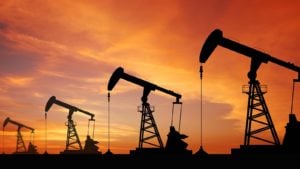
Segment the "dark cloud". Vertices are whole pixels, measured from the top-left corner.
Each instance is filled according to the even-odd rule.
[[[5,23],[0,21],[0,30],[5,29],[9,26]]]
[[[0,60],[1,58],[0,67],[0,72],[2,73],[23,75],[23,74],[35,72],[38,65],[40,61],[40,57],[39,57],[32,53],[21,51],[15,50],[0,44]]]

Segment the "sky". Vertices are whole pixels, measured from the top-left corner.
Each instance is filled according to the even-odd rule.
[[[34,142],[39,153],[47,152],[55,154],[64,150],[65,146],[67,129],[65,125],[68,113],[67,109],[54,105],[47,113],[47,120],[45,120],[45,105],[51,96],[55,96],[59,100],[95,114],[94,139],[98,141],[99,151],[106,152],[108,148],[107,123],[108,116],[107,83],[115,69],[123,67],[125,73],[135,76],[182,95],[182,119],[179,132],[190,136],[183,141],[188,143],[188,149],[195,153],[200,148],[200,101],[199,54],[203,44],[209,34],[216,29],[222,30],[225,37],[269,54],[279,59],[300,65],[298,45],[300,41],[300,33],[298,29],[300,25],[299,12],[300,2],[291,0],[280,1],[276,0],[268,1],[213,0],[209,1],[199,0],[130,0],[126,1],[120,0],[105,1],[101,0],[79,0],[71,1],[6,0],[0,2],[0,121],[4,121],[7,117],[35,129]],[[248,83],[247,75],[250,64],[250,58],[218,46],[203,67],[203,128],[202,132],[204,149],[209,153],[230,153],[232,148],[238,148],[243,142],[247,105],[247,95],[242,93],[242,86]],[[112,91],[110,105],[110,148],[113,153],[128,153],[138,146],[140,122],[141,116],[137,109],[141,102],[143,87],[121,79]],[[268,92],[264,95],[273,121],[281,143],[284,136],[285,128],[291,108],[292,80],[296,78],[298,73],[269,62],[260,66],[257,79],[268,86]],[[151,92],[147,100],[155,108],[154,117],[164,144],[165,144],[171,123],[172,102],[176,101],[174,97],[156,90]],[[3,132],[1,142],[1,152],[11,153],[16,150],[16,125],[8,124]],[[88,128],[88,116],[77,111],[73,116],[82,145],[88,133],[93,133],[93,124]],[[299,116],[300,86],[296,84],[293,113]],[[175,104],[174,119],[174,127],[179,130],[179,107]],[[22,128],[22,135],[27,146],[30,139],[30,131]]]

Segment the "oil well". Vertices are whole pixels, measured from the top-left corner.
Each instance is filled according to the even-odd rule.
[[[107,84],[108,96],[108,150],[106,156],[102,156],[97,145],[99,142],[94,140],[95,120],[95,114],[59,100],[54,96],[50,97],[45,106],[45,121],[47,125],[47,114],[54,104],[68,110],[67,120],[65,124],[67,128],[67,132],[65,148],[58,156],[71,159],[73,164],[79,163],[83,156],[85,160],[103,161],[110,158],[115,160],[124,159],[129,161],[141,157],[163,157],[176,164],[180,163],[182,159],[197,164],[201,161],[203,163],[214,164],[215,161],[234,163],[242,156],[247,155],[250,159],[246,158],[247,164],[257,164],[248,162],[254,159],[259,161],[261,159],[255,159],[257,156],[266,158],[273,162],[279,159],[294,161],[299,158],[300,148],[300,122],[293,111],[295,84],[300,81],[300,67],[292,63],[281,60],[268,54],[224,37],[222,30],[216,29],[207,38],[202,47],[199,58],[200,66],[201,92],[201,142],[199,151],[192,155],[192,151],[187,149],[188,144],[182,140],[188,137],[187,135],[180,133],[180,129],[182,112],[182,95],[173,91],[124,72],[123,67],[118,67],[112,74]],[[219,155],[205,153],[202,143],[202,87],[203,67],[218,45],[238,53],[251,59],[250,65],[250,69],[247,75],[249,80],[247,85],[242,86],[242,92],[248,95],[247,104],[244,139],[244,143],[238,148],[232,149],[231,154]],[[139,133],[138,144],[135,150],[130,150],[130,154],[123,155],[117,154],[113,154],[110,149],[110,94],[120,79],[127,81],[142,88],[141,103],[138,107],[138,111],[141,115]],[[257,78],[257,72],[261,64],[273,63],[281,67],[298,73],[297,78],[293,80],[291,112],[289,114],[289,120],[286,126],[286,130],[282,143],[280,141],[266,101],[264,97],[266,93],[266,86],[261,85]],[[155,90],[175,98],[172,109],[170,129],[166,143],[164,144],[159,131],[158,126],[154,117],[154,106],[149,103],[148,98],[149,94]],[[16,152],[13,154],[37,154],[36,146],[30,141],[27,149],[21,133],[21,129],[27,129],[34,133],[33,128],[6,117],[3,124],[3,130],[9,124],[17,126],[17,135]],[[85,145],[83,146],[76,128],[76,124],[72,117],[76,113],[80,113],[89,117],[88,122],[88,128]],[[179,104],[180,108],[179,126],[176,129],[173,123],[174,106]],[[7,156],[1,155],[0,160],[8,158]],[[259,141],[264,144],[253,144],[254,141]],[[90,134],[90,123],[93,123],[91,135]],[[47,158],[50,156],[37,157],[40,158]],[[47,141],[47,127],[45,133]],[[52,162],[57,159],[51,158]],[[75,155],[70,158],[70,154]],[[276,158],[268,158],[270,156]],[[74,160],[75,157],[79,161]],[[152,160],[150,164],[154,164]],[[267,135],[272,137],[265,137]]]
[[[187,145],[183,140],[188,137],[187,136],[178,132],[173,125],[173,117],[174,105],[178,104],[182,106],[182,101],[180,103],[181,95],[172,91],[161,87],[157,85],[125,73],[123,68],[119,66],[113,73],[109,80],[107,88],[109,92],[113,90],[116,84],[118,83],[119,79],[123,79],[127,81],[137,85],[143,87],[143,93],[141,99],[141,106],[138,107],[138,110],[141,114],[140,130],[138,143],[138,147],[134,150],[130,151],[132,155],[155,155],[168,153],[185,154],[191,154],[191,151],[186,149]],[[172,116],[170,129],[166,146],[164,146],[163,142],[160,135],[158,128],[153,115],[154,109],[155,108],[148,103],[148,96],[150,92],[155,90],[159,91],[168,95],[175,97],[175,101],[173,103]],[[143,145],[149,145],[152,147],[146,147]],[[180,127],[180,122],[179,123],[179,129]],[[110,94],[107,95],[110,96]],[[180,114],[181,117],[181,111]]]
[[[216,28],[208,37],[203,45],[200,55],[199,60],[201,64],[200,69],[202,69],[203,62],[204,64],[218,45],[231,50],[248,57],[251,58],[250,69],[247,75],[249,79],[248,85],[243,86],[243,93],[246,93],[248,96],[246,116],[246,123],[244,139],[244,144],[238,149],[233,149],[231,153],[253,154],[266,153],[268,154],[273,153],[290,153],[299,152],[300,148],[300,123],[293,112],[294,84],[300,81],[300,67],[289,62],[283,61],[263,52],[223,37],[222,31]],[[282,143],[281,145],[273,122],[266,102],[264,98],[266,91],[260,84],[260,82],[256,79],[257,73],[256,73],[262,63],[267,63],[269,62],[276,64],[284,68],[294,71],[298,73],[298,78],[293,80],[292,102],[291,111],[289,115],[289,121],[286,127],[286,132]],[[250,144],[253,139],[262,141],[267,144],[256,145]],[[263,134],[267,132],[271,133],[272,138],[265,138]]]
[[[67,125],[67,134],[65,150],[60,153],[67,154],[87,154],[85,153],[92,154],[100,154],[102,153],[98,151],[98,146],[96,145],[98,141],[93,140],[94,135],[94,131],[95,125],[94,126],[93,124],[92,133],[92,138],[89,134],[89,130],[90,122],[94,122],[94,125],[95,123],[94,114],[76,107],[59,100],[54,96],[51,96],[45,106],[45,120],[47,120],[47,113],[52,106],[54,104],[55,104],[64,108],[68,109],[69,111],[67,118],[66,127]],[[76,129],[76,125],[72,118],[72,117],[75,112],[78,112],[86,115],[90,117],[90,119],[88,119],[88,130],[84,148],[83,147]]]
[[[33,143],[34,134],[34,130],[33,128],[16,121],[12,120],[12,119],[8,117],[4,120],[3,125],[3,132],[4,134],[5,127],[9,124],[11,124],[17,126],[17,135],[16,149],[15,154],[38,154],[36,147]],[[28,148],[27,149],[21,132],[23,128],[31,131],[30,136],[30,140],[28,146]]]

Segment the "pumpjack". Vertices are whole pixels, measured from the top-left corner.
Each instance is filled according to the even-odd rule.
[[[49,110],[52,106],[54,104],[58,105],[67,109],[69,109],[69,113],[67,117],[68,122],[67,120],[66,124],[67,128],[67,133],[66,146],[64,152],[62,152],[63,154],[80,153],[85,153],[98,154],[102,152],[98,152],[98,146],[95,145],[99,142],[94,140],[90,137],[89,132],[88,130],[88,133],[87,138],[85,142],[85,146],[83,149],[76,129],[76,125],[72,118],[72,115],[76,112],[80,112],[86,115],[90,116],[90,118],[88,122],[88,127],[91,120],[95,125],[95,121],[94,117],[95,115],[87,111],[83,110],[71,105],[56,99],[56,98],[57,97],[53,96],[51,97],[50,97],[45,107],[45,112],[48,112]],[[94,134],[94,126],[93,128],[93,136]]]
[[[204,44],[201,51],[199,59],[202,69],[202,63],[205,63],[209,57],[218,45],[244,55],[251,58],[250,72],[248,72],[249,85],[243,87],[243,92],[248,95],[248,101],[246,123],[244,139],[244,147],[249,147],[251,139],[259,140],[272,145],[279,146],[280,142],[269,112],[266,102],[263,95],[266,93],[261,87],[260,82],[256,78],[256,73],[261,63],[268,63],[269,61],[283,67],[298,73],[298,78],[294,80],[294,83],[300,81],[300,67],[295,65],[292,63],[280,60],[268,54],[249,47],[239,43],[223,37],[222,30],[216,29],[209,35]],[[295,149],[300,150],[300,122],[296,119],[296,115],[291,111],[291,113],[289,116],[289,121],[287,125],[283,143],[283,147],[290,149],[288,150]],[[271,134],[273,139],[263,138],[262,132],[267,132],[268,130]],[[252,125],[260,126],[260,127],[253,129]]]
[[[154,109],[155,108],[148,103],[148,96],[151,91],[157,90],[169,95],[173,96],[177,99],[172,104],[183,104],[180,101],[181,95],[170,90],[161,87],[149,82],[125,73],[123,68],[119,66],[113,73],[108,83],[108,88],[107,86],[108,91],[112,91],[115,86],[119,80],[119,79],[123,79],[140,86],[143,87],[143,94],[141,98],[142,104],[138,109],[141,114],[140,130],[139,137],[139,142],[138,147],[135,152],[131,150],[131,152],[136,154],[141,153],[160,153],[165,151],[165,150],[158,128],[153,115]],[[187,144],[180,140],[187,137],[186,135],[182,135],[177,132],[173,126],[171,126],[168,140],[169,139],[167,143],[166,150],[175,151],[179,150],[179,152],[186,150]],[[149,145],[153,148],[146,147],[143,145]]]
[[[16,150],[15,154],[38,154],[37,149],[36,151],[36,146],[31,142],[33,137],[30,137],[30,141],[28,147],[28,149],[26,149],[25,143],[22,136],[21,131],[22,128],[25,128],[31,130],[31,135],[35,134],[34,133],[34,129],[30,127],[16,121],[12,120],[8,117],[7,117],[4,122],[3,125],[3,131],[7,124],[10,123],[16,125],[18,127],[17,130],[17,137]]]

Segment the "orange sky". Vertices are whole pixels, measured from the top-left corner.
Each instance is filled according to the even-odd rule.
[[[161,1],[133,0],[97,1],[99,0],[81,1],[49,1],[6,0],[0,2],[0,122],[9,117],[36,129],[35,142],[41,154],[45,151],[45,134],[44,107],[48,99],[53,95],[61,100],[95,114],[96,122],[95,137],[102,152],[107,152],[107,83],[112,73],[117,67],[122,66],[126,72],[183,95],[183,112],[181,132],[189,136],[186,141],[193,152],[197,151],[200,145],[200,105],[199,54],[203,43],[211,31],[217,28],[221,29],[226,37],[263,51],[282,60],[300,64],[298,45],[300,40],[300,33],[298,29],[300,25],[299,14],[300,2],[291,0],[281,1],[243,1],[235,0],[231,1],[219,0],[206,1],[192,0],[188,1],[180,0]],[[247,99],[247,95],[241,93],[241,86],[249,81],[246,75],[249,69],[250,59],[223,48],[218,47],[204,66],[204,79],[203,83],[204,103],[203,139],[205,150],[209,153],[229,153],[231,148],[238,147],[243,143]],[[138,146],[140,115],[137,110],[144,89],[121,79],[111,94],[111,150],[115,153],[127,153]],[[270,63],[262,65],[258,71],[258,78],[262,84],[268,84],[268,93],[264,95],[281,141],[284,135],[285,126],[290,112],[292,80],[297,77],[296,73],[274,64]],[[68,110],[53,106],[48,115],[48,153],[58,153],[65,149],[66,131],[64,123],[67,119]],[[165,145],[170,123],[173,97],[155,91],[150,94],[148,100],[155,108],[154,116]],[[14,125],[8,125],[4,134],[4,139],[1,139],[1,151],[8,153],[15,151],[16,129]],[[87,132],[87,115],[75,114],[73,118],[77,123],[77,129],[83,145]],[[300,109],[298,102],[300,98],[299,90],[296,86],[295,113],[299,113]],[[29,132],[24,130],[24,139],[28,144]],[[178,121],[178,110],[175,115]]]

